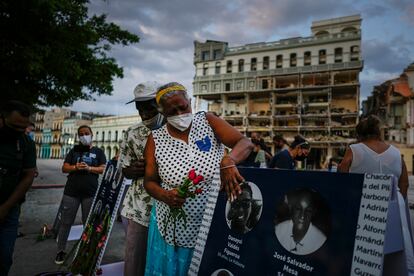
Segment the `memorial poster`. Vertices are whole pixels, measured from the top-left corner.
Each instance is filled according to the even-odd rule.
[[[110,160],[106,166],[103,176],[95,196],[87,222],[79,242],[76,249],[76,253],[72,262],[69,266],[71,273],[78,273],[84,275],[95,275],[96,271],[100,264],[115,220],[117,215],[117,211],[121,202],[124,188],[123,181],[122,169],[116,166],[117,164]]]
[[[367,234],[367,229],[377,228],[380,232],[385,226],[382,215],[387,215],[387,202],[391,185],[391,180],[380,181],[368,180],[363,174],[350,174],[340,173],[243,168],[239,170],[246,180],[241,186],[243,191],[238,200],[231,203],[227,201],[225,193],[216,191],[212,193],[207,205],[203,222],[195,249],[189,275],[196,275],[357,275],[355,271],[368,273],[377,271],[366,267],[366,262],[363,262],[373,251],[355,242],[356,237],[361,237],[361,242]],[[371,206],[367,208],[384,208],[378,221],[362,222],[371,213],[360,214],[360,210],[368,206],[366,202],[361,200],[363,194],[381,196],[378,207]],[[366,259],[372,263],[382,264],[382,248],[375,248],[376,259]],[[366,192],[374,187],[384,192]]]

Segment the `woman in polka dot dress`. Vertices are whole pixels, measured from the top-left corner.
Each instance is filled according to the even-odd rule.
[[[203,213],[212,182],[214,173],[220,169],[222,185],[225,189],[230,200],[235,199],[240,192],[239,183],[244,180],[237,170],[236,165],[248,156],[253,147],[250,141],[225,121],[213,114],[202,112],[193,115],[190,100],[184,87],[177,83],[170,83],[158,88],[156,99],[162,113],[167,119],[167,124],[152,133],[149,137],[146,145],[145,154],[146,165],[144,186],[148,193],[156,199],[151,218],[149,230],[146,275],[187,275]],[[203,189],[203,193],[194,198],[185,200],[178,195],[176,188],[183,183],[183,180],[191,169],[195,169],[196,173],[204,176],[204,181],[198,185]],[[177,208],[183,207],[188,219],[185,228],[183,220],[177,221],[175,233],[172,224],[164,225],[164,219],[169,215],[170,207]],[[230,154],[224,156],[224,145],[232,149]]]

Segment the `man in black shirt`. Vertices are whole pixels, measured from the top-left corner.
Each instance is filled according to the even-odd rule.
[[[58,237],[58,252],[55,261],[56,264],[63,264],[66,254],[65,249],[68,236],[72,225],[75,219],[79,206],[82,205],[82,220],[85,225],[92,204],[93,198],[98,187],[98,175],[103,173],[106,162],[106,158],[104,153],[101,149],[92,146],[92,131],[89,126],[83,125],[78,128],[78,134],[81,144],[74,147],[67,155],[62,168],[62,172],[69,173],[62,200],[62,205],[61,222]]]
[[[19,206],[32,183],[34,178],[36,165],[36,152],[34,142],[29,139],[24,133],[26,128],[30,123],[29,119],[30,113],[29,107],[22,103],[15,101],[11,101],[6,103],[1,110],[0,127],[0,275],[7,275],[12,264],[14,246],[18,231]]]
[[[269,164],[269,168],[290,169],[295,169],[296,165],[295,161],[304,161],[307,157],[310,151],[310,146],[309,142],[307,142],[305,138],[300,135],[296,135],[292,143],[288,149],[283,150],[276,154],[272,159]]]

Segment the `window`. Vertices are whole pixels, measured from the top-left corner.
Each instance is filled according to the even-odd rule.
[[[227,60],[226,71],[228,73],[232,73],[232,62],[230,59],[228,62]]]
[[[335,48],[334,54],[335,53],[334,57],[334,61],[335,63],[339,63],[342,62],[342,52],[343,52],[342,48]]]
[[[99,130],[98,132],[97,130],[96,134],[95,138],[96,136],[95,140],[97,141],[99,138]]]
[[[231,91],[231,83],[226,83],[225,86],[225,91]]]
[[[221,50],[219,49],[217,49],[213,51],[213,59],[217,59],[221,58]]]
[[[207,90],[207,86],[208,85],[205,84],[201,85],[201,90],[202,92],[206,92]]]
[[[257,58],[251,58],[251,66],[250,71],[256,71],[257,69]]]
[[[239,72],[243,72],[244,70],[244,59],[240,59],[238,62],[238,70]]]
[[[310,66],[311,64],[311,53],[312,52],[308,51],[304,53],[304,66]]]
[[[208,51],[203,51],[202,54],[202,60],[205,61],[210,59],[210,52]]]
[[[105,133],[103,130],[102,135],[102,140],[100,141],[104,142],[105,140]]]
[[[263,80],[262,81],[262,89],[268,89],[269,88],[268,81],[269,80],[265,79]]]
[[[203,76],[206,76],[208,72],[208,64],[206,63],[204,64],[203,65]]]
[[[359,59],[359,46],[354,45],[356,46],[351,46],[350,51],[351,52],[350,55],[350,60],[353,61],[358,61]]]
[[[108,141],[111,141],[111,131],[109,131],[108,134]]]
[[[215,83],[214,86],[214,90],[215,92],[219,92],[220,90],[220,84],[219,83]]]
[[[297,63],[297,57],[296,53],[291,53],[290,56],[290,67],[296,67]]]
[[[254,90],[255,88],[255,81],[251,80],[250,82],[249,80],[249,88],[250,90]]]
[[[283,66],[283,55],[277,55],[276,60],[276,68],[282,68]]]
[[[118,131],[115,131],[115,140],[113,141],[118,141]]]
[[[322,49],[324,50],[319,50],[319,64],[326,64],[326,50]]]
[[[267,56],[266,55],[263,59],[263,70],[268,70],[269,68],[269,57]]]
[[[216,62],[215,67],[215,74],[220,74],[221,72],[220,73],[221,69],[221,63],[220,62]]]
[[[243,82],[241,81],[237,81],[236,86],[236,90],[242,90],[243,88]]]

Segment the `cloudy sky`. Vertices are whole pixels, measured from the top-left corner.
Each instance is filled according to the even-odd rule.
[[[132,92],[137,83],[149,80],[156,80],[162,83],[170,81],[178,81],[184,84],[191,92],[192,88],[191,84],[194,76],[193,53],[193,40],[205,41],[207,39],[226,41],[232,46],[263,41],[272,41],[299,36],[310,36],[311,21],[355,14],[362,14],[362,54],[364,61],[364,69],[360,76],[363,98],[370,94],[373,85],[398,76],[407,65],[414,61],[414,1],[410,0],[346,0],[176,0],[91,0],[90,13],[107,14],[107,19],[140,36],[140,43],[125,47],[113,47],[111,54],[124,69],[124,78],[115,80],[113,96],[97,97],[95,102],[77,101],[71,108],[75,110],[97,112],[116,115],[135,114],[134,105],[124,105],[133,97]]]

